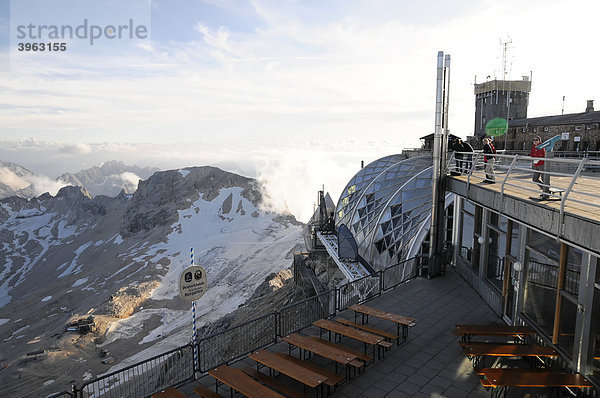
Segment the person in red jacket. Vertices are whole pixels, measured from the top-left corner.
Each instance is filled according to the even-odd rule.
[[[534,158],[532,167],[533,171],[532,180],[533,182],[538,184],[539,188],[544,192],[540,195],[542,199],[547,199],[549,196],[549,181],[544,181],[548,179],[544,173],[544,168],[545,164],[544,160],[546,153],[545,149],[541,148],[541,149],[536,147],[541,144],[541,137],[537,136],[533,140],[533,144],[532,148],[530,152],[530,157]]]

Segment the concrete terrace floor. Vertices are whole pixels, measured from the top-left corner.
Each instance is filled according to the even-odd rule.
[[[502,323],[499,318],[478,295],[453,269],[449,268],[444,275],[430,280],[417,278],[366,303],[370,306],[416,319],[416,326],[410,328],[407,341],[391,348],[382,359],[377,359],[362,372],[337,388],[330,396],[335,397],[366,397],[370,398],[387,397],[488,397],[489,393],[480,385],[478,376],[473,373],[471,362],[467,360],[458,344],[459,338],[451,333],[456,323],[479,324]],[[196,396],[192,390],[198,382],[214,391],[214,379],[208,375],[178,389],[192,397]],[[390,322],[369,317],[369,326],[395,332],[396,327]],[[237,367],[250,366],[255,368],[256,363],[248,358],[231,365]],[[312,357],[312,361],[333,370],[333,365],[324,359]],[[267,349],[274,351],[287,351],[287,343],[281,342]],[[362,343],[355,344],[348,338],[343,338],[342,344],[362,350]],[[306,335],[318,335],[318,329],[313,326],[300,332]],[[346,310],[337,316],[353,319],[353,312]],[[227,386],[220,386],[219,393],[224,396],[229,396]],[[509,391],[509,397],[523,397],[523,392]],[[302,389],[298,383],[284,376],[291,383]],[[309,396],[316,396],[309,389]]]

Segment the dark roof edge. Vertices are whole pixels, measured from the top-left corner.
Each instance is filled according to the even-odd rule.
[[[600,111],[595,111],[591,112],[586,112],[562,115],[546,116],[531,118],[509,120],[509,127],[545,126],[552,125],[564,125],[588,123],[596,123],[600,122]]]

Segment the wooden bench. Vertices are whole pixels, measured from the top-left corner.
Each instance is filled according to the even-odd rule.
[[[371,316],[390,321],[396,323],[397,327],[397,335],[400,335],[400,329],[402,326],[402,335],[403,340],[406,340],[408,333],[408,328],[416,325],[415,319],[391,313],[366,306],[357,304],[353,304],[348,308],[354,312],[354,321],[356,322],[359,313],[362,317],[361,323],[363,324],[368,323],[368,317]],[[399,340],[397,340],[397,344],[399,344]]]
[[[395,340],[399,345],[399,340],[400,336],[397,334],[395,334],[372,327],[354,322],[351,321],[344,318],[336,318],[336,321],[345,325],[357,328],[377,335],[382,336],[392,341]]]
[[[372,362],[374,359],[374,357],[356,350],[354,350],[344,345],[338,343],[334,343],[315,336],[309,336],[309,339],[311,339],[343,351],[350,355],[355,355],[357,358],[366,363]]]
[[[152,394],[152,398],[187,398],[187,395],[180,391],[172,387],[170,387],[163,390],[163,391]]]
[[[276,352],[275,354],[287,359],[288,360],[313,371],[321,374],[326,377],[324,384],[330,387],[334,387],[340,382],[344,381],[344,376],[338,374],[327,369],[323,368],[318,365],[311,362],[302,360],[286,353]]]
[[[461,336],[463,341],[470,341],[473,336],[499,336],[522,337],[536,334],[535,330],[530,327],[524,326],[497,325],[493,324],[491,325],[455,325],[454,335]]]
[[[247,374],[255,379],[261,383],[266,385],[284,394],[289,397],[296,398],[306,398],[307,396],[302,392],[290,386],[275,378],[265,374],[257,370],[250,367],[245,367],[241,369]]]
[[[256,381],[239,369],[227,366],[226,364],[207,372],[216,379],[216,392],[218,392],[219,383],[224,384],[250,398],[284,398],[283,396],[261,384]]]
[[[532,388],[558,388],[562,387],[577,388],[589,388],[594,386],[582,376],[584,375],[559,372],[552,370],[547,372],[528,369],[494,369],[484,374],[485,378],[480,383],[485,387],[490,387],[496,390],[497,397],[507,391],[509,387]]]
[[[195,388],[194,388],[193,392],[198,395],[199,395],[204,398],[223,398],[222,396],[215,392],[201,385],[200,385]]]
[[[319,327],[320,331],[325,330],[329,332],[329,339],[331,342],[331,333],[333,332],[341,336],[346,336],[364,343],[364,349],[365,355],[367,350],[367,345],[373,345],[373,356],[375,356],[375,351],[377,347],[386,349],[391,347],[392,343],[385,341],[384,337],[359,329],[344,325],[338,322],[322,319],[317,321],[313,322],[314,325]],[[379,357],[381,359],[381,351]]]

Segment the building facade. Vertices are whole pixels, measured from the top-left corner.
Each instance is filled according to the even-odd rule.
[[[494,118],[501,118],[507,120],[527,118],[527,110],[529,98],[529,93],[531,90],[531,79],[527,76],[523,76],[522,80],[493,80],[478,84],[475,84],[474,91],[476,97],[475,106],[475,120],[474,133],[475,137],[480,139],[486,135],[486,124]]]
[[[495,138],[496,149],[519,150],[530,150],[533,137],[538,136],[544,141],[557,135],[561,135],[561,141],[554,146],[554,151],[568,151],[583,152],[600,151],[600,111],[594,111],[593,101],[588,99],[585,111],[581,113],[509,120],[509,126],[507,134]]]

